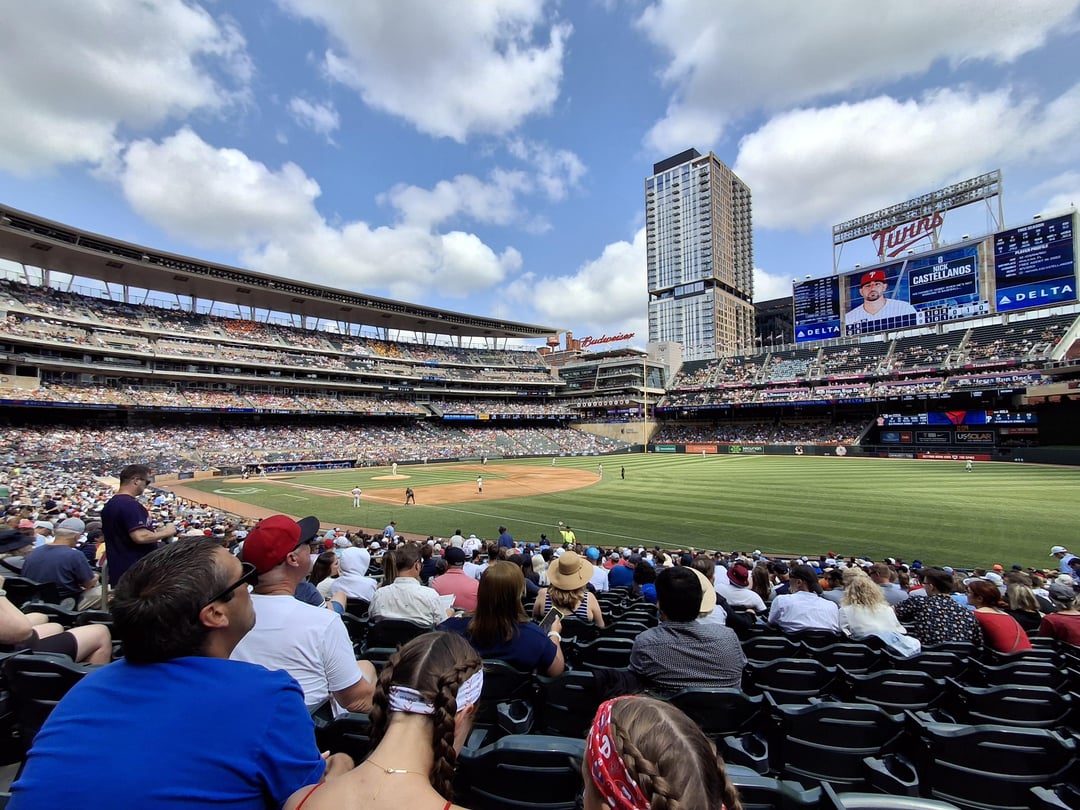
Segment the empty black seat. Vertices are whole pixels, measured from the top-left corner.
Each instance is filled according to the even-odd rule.
[[[594,673],[586,670],[570,670],[554,678],[537,677],[537,696],[535,702],[537,713],[535,728],[540,734],[583,738],[587,732],[597,709],[602,701]]]
[[[466,748],[461,751],[455,776],[455,793],[460,804],[475,810],[501,810],[506,807],[521,810],[574,810],[578,795],[582,789],[581,763],[584,757],[584,740],[540,735],[511,735],[479,749]]]
[[[1024,728],[1056,728],[1066,725],[1072,708],[1072,696],[1048,687],[1032,686],[1004,685],[991,687],[973,687],[962,684],[953,679],[947,679],[949,695],[947,709],[960,722],[971,724],[1003,723]]]
[[[743,651],[749,662],[765,662],[783,658],[796,658],[802,656],[803,648],[796,642],[783,636],[767,634],[763,635],[753,635],[742,642]]]
[[[822,701],[808,705],[778,704],[771,708],[778,725],[770,736],[770,765],[785,777],[800,780],[808,779],[855,789],[867,788],[868,771],[862,760],[866,757],[874,757],[891,752],[904,731],[904,714],[889,714],[877,706],[859,703],[842,703]]]
[[[1059,783],[1074,762],[1076,743],[1046,729],[1025,729],[1004,725],[980,725],[970,726],[929,722],[914,718],[907,728],[921,741],[915,757],[922,795],[976,810],[1027,810],[1032,804],[1031,788]]]
[[[828,666],[841,667],[847,672],[864,673],[868,671],[879,663],[881,656],[878,650],[860,642],[840,642],[818,648],[810,646],[806,647],[805,657],[812,658]]]
[[[629,664],[630,656],[634,643],[632,639],[618,638],[610,638],[602,636],[589,643],[577,645],[575,656],[575,663],[578,667],[588,669],[606,668],[611,669],[625,669]]]
[[[79,680],[98,667],[92,665],[76,664],[68,656],[54,653],[19,653],[7,657],[3,663],[3,671],[11,696],[21,740],[26,751],[56,705]]]
[[[925,672],[897,670],[881,670],[864,674],[844,673],[842,692],[845,699],[876,705],[890,713],[902,713],[906,710],[927,709],[941,702],[945,695],[945,680],[931,677]]]
[[[396,648],[427,632],[431,632],[434,628],[430,625],[418,624],[410,621],[395,619],[383,619],[375,622],[370,622],[365,640],[365,647],[390,648]]]
[[[805,703],[828,692],[836,677],[836,669],[810,659],[783,658],[761,663],[750,662],[744,672],[743,688],[751,694],[767,693],[778,703]]]

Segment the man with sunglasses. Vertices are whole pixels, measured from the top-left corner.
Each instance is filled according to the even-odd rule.
[[[373,665],[366,661],[357,661],[344,623],[336,612],[307,604],[295,598],[296,588],[310,573],[313,558],[321,549],[318,539],[320,524],[316,517],[308,516],[298,522],[285,515],[275,515],[261,521],[246,537],[242,553],[243,560],[256,566],[259,580],[252,598],[257,619],[254,630],[239,643],[231,655],[233,659],[258,664],[270,669],[287,671],[301,685],[309,709],[332,696],[336,702],[335,711],[369,712],[377,678]]]
[[[255,566],[244,565],[213,539],[191,538],[164,547],[135,563],[119,583],[113,604],[114,632],[123,644],[125,659],[90,672],[62,699],[36,737],[20,779],[13,786],[9,806],[18,809],[77,807],[87,810],[118,807],[219,806],[256,810],[283,805],[291,793],[304,785],[347,772],[354,765],[349,757],[340,753],[323,760],[315,744],[314,728],[298,684],[287,674],[227,659],[235,646],[256,621],[247,586],[256,580]],[[109,754],[105,757],[85,757],[86,746],[92,740]]]
[[[105,505],[101,512],[102,530],[104,534],[109,582],[114,588],[124,573],[139,560],[156,549],[161,541],[173,537],[176,533],[176,525],[167,524],[159,529],[153,527],[146,509],[138,500],[154,478],[149,466],[134,464],[121,469],[119,476],[119,486],[116,493]]]

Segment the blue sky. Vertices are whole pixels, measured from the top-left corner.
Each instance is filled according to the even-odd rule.
[[[255,3],[166,0],[42,0],[21,5],[0,30],[0,203],[112,236],[261,271],[452,309],[572,329],[577,336],[635,332],[634,346],[646,343],[643,183],[654,162],[686,149],[714,150],[753,190],[757,301],[790,294],[792,279],[832,272],[831,225],[997,167],[1004,172],[1006,226],[1080,201],[1080,0],[911,0],[907,2],[682,0],[280,0]],[[984,209],[947,215],[946,239],[993,229]],[[844,249],[841,270],[871,258],[869,239]]]

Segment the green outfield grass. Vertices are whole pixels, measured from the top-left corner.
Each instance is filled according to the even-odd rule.
[[[580,542],[604,545],[652,544],[781,553],[893,556],[961,566],[1020,563],[1028,567],[1056,564],[1047,554],[1051,544],[1077,545],[1075,509],[1080,495],[1080,469],[1004,463],[976,463],[973,473],[965,472],[963,463],[818,457],[662,455],[649,454],[557,460],[560,467],[595,471],[604,464],[604,479],[579,490],[503,500],[498,495],[506,464],[550,467],[550,460],[491,461],[484,470],[485,500],[438,506],[423,504],[422,486],[476,481],[475,468],[449,464],[399,466],[400,480],[379,481],[390,472],[385,468],[291,474],[286,480],[208,481],[187,483],[207,493],[207,503],[226,497],[296,516],[315,514],[325,524],[380,528],[393,519],[401,532],[446,537],[457,528],[491,539],[503,523],[519,541],[534,541],[543,532],[554,538],[559,520],[572,525]],[[364,491],[364,505],[354,510],[348,492],[358,482]],[[405,486],[418,489],[419,505],[403,507]],[[341,492],[340,497],[323,497],[326,492]]]

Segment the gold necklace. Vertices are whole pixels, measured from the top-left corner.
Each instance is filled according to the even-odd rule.
[[[427,775],[420,772],[404,769],[399,769],[387,768],[369,758],[365,761],[371,764],[388,774],[392,775],[401,774],[406,774]]]

